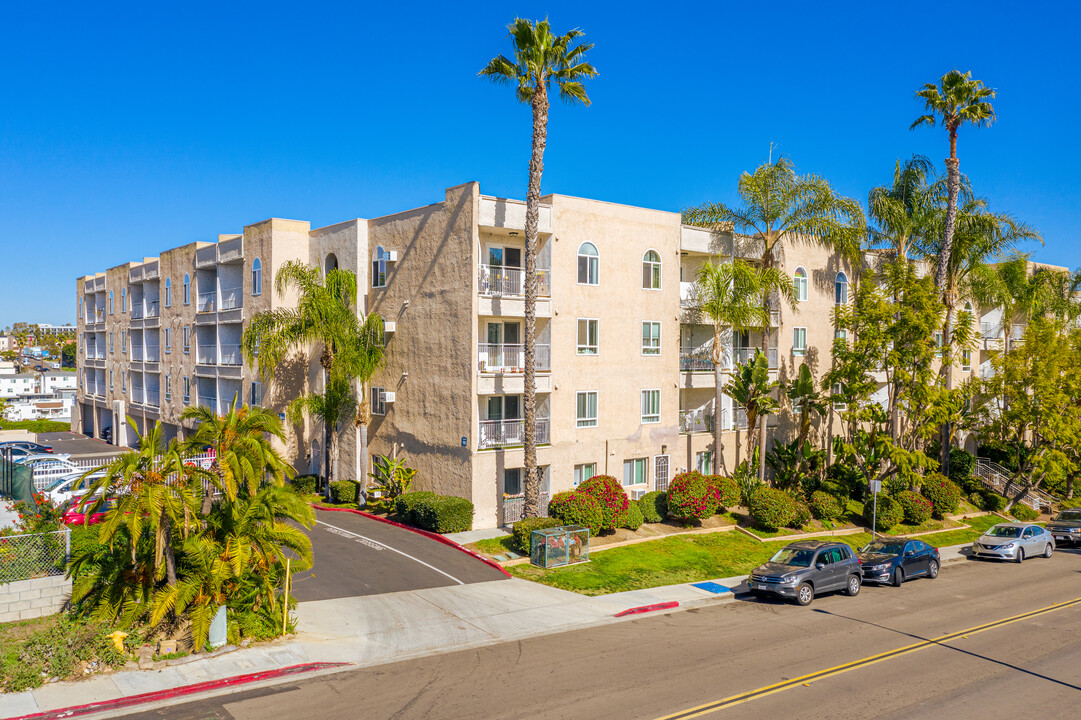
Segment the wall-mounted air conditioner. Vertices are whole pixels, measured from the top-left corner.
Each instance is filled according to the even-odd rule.
[[[384,403],[392,403],[395,401],[395,397],[396,393],[393,391],[384,391]]]
[[[396,321],[384,320],[384,328],[383,326],[384,333],[392,333],[396,331]]]

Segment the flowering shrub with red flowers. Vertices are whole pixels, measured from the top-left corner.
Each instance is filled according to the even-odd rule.
[[[719,496],[717,488],[712,485],[703,475],[696,471],[689,471],[675,476],[669,484],[668,495],[668,508],[669,514],[682,521],[701,520],[712,516],[717,508]]]
[[[940,473],[931,473],[925,477],[921,490],[924,497],[931,501],[933,505],[933,517],[940,520],[947,514],[957,512],[962,494],[960,487]]]
[[[734,507],[739,504],[741,495],[739,486],[734,478],[718,475],[707,475],[706,480],[709,484],[716,494],[716,505],[715,512],[721,512],[728,508]]]
[[[50,532],[62,529],[62,511],[43,493],[35,493],[34,496],[37,506],[29,503],[19,502],[8,504],[8,509],[17,513],[18,519],[14,528],[10,528],[0,531],[0,535],[28,534]]]
[[[933,504],[930,500],[911,490],[904,490],[894,496],[901,506],[903,512],[904,522],[916,525],[922,524],[931,518],[933,510]]]
[[[548,507],[549,516],[559,519],[564,525],[581,525],[589,528],[591,535],[596,535],[601,531],[603,520],[603,514],[600,504],[593,496],[577,491],[564,491],[557,494],[551,498]]]
[[[630,501],[622,486],[614,477],[606,475],[597,475],[579,484],[577,491],[591,496],[597,500],[602,512],[602,530],[612,530],[624,526],[628,520],[628,512]]]

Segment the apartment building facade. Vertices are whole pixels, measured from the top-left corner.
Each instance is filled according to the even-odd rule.
[[[185,406],[200,404],[221,411],[234,398],[281,412],[292,398],[321,384],[316,353],[298,352],[266,382],[240,355],[240,336],[247,320],[258,311],[294,306],[296,298],[277,296],[272,279],[287,260],[352,270],[358,277],[358,313],[378,312],[384,322],[387,361],[372,380],[369,454],[403,455],[419,471],[416,487],[471,498],[476,508],[474,527],[491,527],[515,519],[523,486],[524,298],[524,202],[482,195],[476,182],[447,189],[442,202],[374,219],[357,219],[313,230],[306,222],[273,219],[245,227],[244,233],[184,246],[77,280],[79,393],[72,428],[91,434],[112,426],[115,441],[125,445],[158,420],[171,438],[187,432],[178,417]],[[730,471],[746,454],[745,419],[728,397],[714,409],[713,326],[694,308],[693,283],[701,263],[757,259],[760,249],[754,238],[684,226],[676,213],[551,194],[541,200],[538,252],[536,350],[538,463],[543,470],[542,492],[550,496],[598,473],[614,475],[635,495],[663,486],[680,470]],[[854,294],[855,273],[845,260],[813,242],[782,246],[776,265],[794,278],[801,299],[772,313],[768,328],[724,329],[723,383],[732,367],[765,343],[771,370],[783,381],[806,363],[818,378],[830,367],[833,336],[832,310]],[[321,472],[323,432],[318,423],[289,428],[285,454],[299,471]],[[973,311],[984,331],[980,353],[961,364],[958,381],[985,367],[1004,325],[994,312]],[[337,477],[357,479],[361,470],[355,424],[340,424]],[[770,421],[780,426],[770,435],[783,440],[795,430],[789,407]],[[722,449],[714,448],[713,423],[722,426]]]

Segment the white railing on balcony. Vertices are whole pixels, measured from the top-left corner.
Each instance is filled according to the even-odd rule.
[[[1010,341],[1020,341],[1023,337],[1024,329],[1024,325],[1018,324],[1013,324],[1011,330]]]
[[[680,433],[683,434],[707,432],[712,432],[714,428],[713,424],[714,418],[713,411],[705,407],[692,410],[680,410]]]
[[[199,405],[207,408],[213,412],[217,412],[217,402],[216,398],[208,396],[199,395],[198,397]]]
[[[215,308],[216,292],[201,293],[199,294],[197,300],[197,312],[214,312]]]
[[[712,349],[704,346],[698,347],[681,347],[680,352],[680,371],[714,371],[714,364],[712,358]],[[722,352],[722,357],[726,354]]]
[[[478,448],[487,449],[522,445],[524,436],[524,421],[520,419],[509,419],[507,420],[481,420],[479,424],[479,433]],[[549,418],[536,418],[536,443],[546,445],[549,441]]]
[[[159,301],[155,300],[144,303],[144,318],[154,318],[159,316]]]
[[[134,362],[142,362],[144,359],[144,350],[142,344],[138,345],[133,343],[131,350],[131,360]]]
[[[141,302],[137,302],[133,300],[130,314],[132,319],[142,319],[144,316],[144,312],[143,307]]]
[[[524,372],[525,363],[524,350],[524,345],[518,344],[493,344],[483,343],[478,345],[478,362],[480,372]],[[551,370],[551,355],[550,344],[536,344],[535,349],[535,356],[534,361],[535,369],[540,372],[547,372]]]
[[[133,404],[142,404],[144,400],[144,387],[133,383],[131,387],[130,402]]]
[[[981,333],[984,340],[991,340],[998,339],[999,332],[992,322],[981,322]]]
[[[525,274],[523,268],[484,265],[480,265],[478,273],[479,294],[497,296],[520,296],[524,295]],[[551,293],[550,276],[550,269],[538,268],[536,272],[536,293],[538,297],[550,297]]]
[[[227,345],[221,345],[220,352],[219,365],[238,366],[242,364],[242,359],[241,346],[238,344],[231,344]]]
[[[222,289],[220,292],[220,310],[229,310],[241,307],[242,292],[242,288],[236,288]]]
[[[144,362],[158,362],[160,359],[160,349],[158,345],[146,345],[144,349],[144,357],[143,355]]]
[[[197,363],[202,364],[212,365],[217,363],[216,345],[199,345],[197,349]]]
[[[755,352],[761,348],[747,347],[738,347],[733,349],[732,355],[734,363],[744,364],[755,357]],[[769,369],[777,369],[778,365],[778,349],[774,347],[766,350],[766,355]]]
[[[770,311],[770,327],[780,327],[780,311]]]

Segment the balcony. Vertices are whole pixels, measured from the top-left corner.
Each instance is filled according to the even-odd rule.
[[[212,412],[217,413],[217,402],[216,398],[208,396],[198,395],[198,404],[208,409]]]
[[[509,419],[505,420],[480,420],[479,427],[478,449],[489,449],[519,446],[523,445],[524,427],[524,421],[520,419]],[[536,444],[549,444],[549,418],[536,418]]]
[[[200,364],[209,365],[213,365],[217,364],[217,354],[215,345],[199,345],[197,349],[197,362]]]
[[[220,356],[218,364],[228,366],[241,366],[243,358],[240,344],[233,345],[222,345],[220,349]]]
[[[709,432],[713,432],[714,428],[714,415],[711,409],[707,408],[700,408],[692,410],[680,410],[680,433],[685,434]],[[727,412],[722,412],[722,424],[727,419]]]
[[[754,358],[755,354],[761,348],[747,347],[738,347],[733,349],[732,355],[734,363],[739,364],[745,363]],[[766,353],[769,370],[776,370],[778,367],[778,350],[775,346],[771,348],[767,348]],[[732,364],[729,368],[734,367]]]
[[[158,390],[150,389],[145,392],[144,404],[151,407],[160,407],[160,398]]]
[[[489,344],[483,343],[478,345],[478,363],[480,372],[524,372],[525,363],[524,350],[524,345],[518,344]],[[535,349],[534,365],[537,372],[551,372],[551,350],[549,344],[536,344]]]
[[[525,271],[521,268],[484,265],[480,265],[478,273],[478,285],[480,294],[499,297],[510,296],[524,296],[525,278]],[[536,293],[538,297],[551,297],[550,269],[538,268],[536,278]]]
[[[197,312],[201,313],[208,312],[215,312],[216,306],[216,292],[208,292],[206,293],[200,293],[197,298]]]
[[[241,307],[242,293],[242,288],[238,288],[222,289],[220,293],[221,297],[219,309],[223,311],[235,309]]]
[[[712,349],[708,347],[702,346],[700,347],[681,347],[680,352],[680,371],[687,372],[691,372],[714,371],[714,364],[712,358]]]

